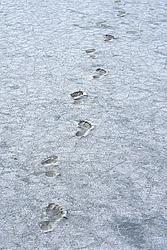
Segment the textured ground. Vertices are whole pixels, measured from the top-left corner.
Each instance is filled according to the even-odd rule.
[[[166,21],[167,5],[165,0],[95,0],[61,0],[1,0],[0,5],[0,159],[1,178],[0,183],[0,249],[31,249],[48,250],[66,249],[157,250],[165,250],[167,245],[166,231],[167,225],[166,183],[167,179],[167,87],[166,83],[167,51],[167,25]],[[43,233],[39,226],[42,211],[51,201],[60,204],[68,211],[68,219],[59,221],[51,233]],[[47,169],[40,161],[53,154],[59,156],[59,170],[61,176],[48,177],[43,172]],[[78,119],[88,119],[95,127],[86,138],[75,137]],[[70,93],[79,89],[86,91],[89,96],[75,105],[70,97]],[[92,76],[98,67],[108,70],[108,75],[95,79]],[[112,34],[117,38],[110,42],[104,42],[104,34]],[[95,58],[91,58],[85,51],[90,48],[96,48]]]

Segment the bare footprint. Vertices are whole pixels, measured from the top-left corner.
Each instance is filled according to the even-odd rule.
[[[58,156],[54,155],[50,156],[47,158],[41,161],[41,164],[44,165],[54,165],[58,163]]]
[[[77,91],[70,94],[70,96],[74,99],[72,100],[77,100],[83,98],[85,96],[86,96],[88,95],[84,92],[80,90],[81,91]]]

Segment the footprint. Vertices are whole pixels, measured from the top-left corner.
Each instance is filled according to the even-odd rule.
[[[99,28],[110,29],[113,27],[111,25],[107,24],[107,21],[105,20],[103,21],[96,22],[96,26]]]
[[[96,51],[93,47],[92,49],[86,49],[85,52],[93,59],[97,58],[96,57]]]
[[[104,37],[104,41],[106,42],[111,41],[115,39],[117,39],[117,38],[110,34],[106,34]]]
[[[92,125],[90,122],[82,120],[81,119],[78,123],[78,127],[82,129],[89,129],[93,126]]]
[[[73,99],[74,100],[78,100],[84,97],[85,96],[86,96],[88,95],[84,92],[80,90],[81,91],[77,91],[70,94],[70,95]]]
[[[54,177],[62,175],[61,174],[54,170],[50,170],[45,172],[45,176],[50,177]]]
[[[95,52],[96,51],[93,47],[92,49],[87,49],[84,51],[88,54],[91,54]]]
[[[50,232],[54,230],[56,226],[56,222],[60,221],[62,219],[67,219],[67,212],[61,205],[53,203],[49,203],[48,206],[43,209],[42,218],[43,219],[39,222],[39,226],[42,232],[43,231],[45,233]]]
[[[53,165],[54,163],[54,165],[58,163],[58,156],[54,155],[50,156],[47,158],[41,161],[41,164],[44,165]]]
[[[122,10],[123,11],[118,11],[117,17],[118,15],[118,17],[122,17],[126,16],[126,12]]]
[[[12,85],[14,86],[10,86],[10,89],[16,90],[20,88],[20,86],[18,85]]]
[[[86,131],[77,131],[75,135],[79,137],[80,137],[84,136],[85,132]]]
[[[107,75],[107,71],[106,70],[101,68],[97,68],[96,70],[96,74],[94,75],[93,76],[94,79],[101,78],[99,77],[103,76]]]
[[[142,247],[145,243],[146,239],[145,238],[145,233],[143,225],[139,223],[135,222],[133,222],[128,220],[126,221],[120,222],[117,226],[118,231],[120,235],[124,237],[128,243],[132,246],[134,246],[140,249],[142,248],[143,250],[143,247]]]
[[[101,77],[98,75],[93,75],[93,79],[97,79]]]
[[[32,175],[37,176],[46,175],[44,176],[50,177],[54,177],[62,175],[56,170],[54,169],[48,169],[50,170],[42,171],[36,171],[32,173]]]
[[[90,122],[84,120],[80,120],[78,123],[78,127],[80,130],[76,132],[76,136],[81,137],[86,137],[94,127]]]
[[[47,220],[39,222],[39,226],[42,232],[43,231],[45,233],[50,232],[54,230],[54,223],[50,221]]]
[[[76,132],[76,136],[81,137],[81,138],[84,137],[88,136],[91,130],[90,129],[88,130],[84,130],[78,131]]]
[[[78,137],[82,137],[85,136],[85,131],[81,130],[83,131],[77,131],[75,135]]]
[[[54,221],[58,221],[64,218],[68,219],[67,218],[67,212],[61,205],[53,203],[50,203],[45,209],[44,214],[48,219],[48,220],[56,222]]]
[[[101,68],[97,68],[96,71],[98,73],[100,74],[98,75],[103,75],[107,73],[107,71]]]

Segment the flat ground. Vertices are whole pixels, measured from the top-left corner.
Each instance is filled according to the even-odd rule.
[[[165,0],[98,0],[94,1],[88,0],[1,0],[0,5],[0,167],[1,172],[0,187],[1,198],[0,207],[0,249],[29,249],[48,250],[66,249],[157,250],[165,250],[167,245],[166,230],[166,213],[167,141],[167,86],[166,82],[167,52],[167,25],[166,21],[167,5]],[[68,218],[55,222],[51,232],[45,233],[41,229],[42,211],[51,201],[60,204],[68,211]],[[86,119],[94,125],[94,129],[84,138],[76,137],[77,123],[80,119]],[[76,103],[71,100],[70,93],[83,89],[89,96]],[[59,165],[55,167],[41,164],[44,159],[51,155],[59,156]],[[95,79],[92,78],[98,67],[107,70],[108,74]],[[50,177],[47,171],[54,168],[62,175]],[[117,38],[105,43],[104,38],[107,33]],[[85,49],[96,49],[93,54],[86,54]]]

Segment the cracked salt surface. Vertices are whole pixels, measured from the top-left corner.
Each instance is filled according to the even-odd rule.
[[[166,16],[167,6],[165,0],[139,1],[130,0],[82,1],[55,1],[9,0],[0,3],[0,84],[0,164],[1,176],[0,185],[1,189],[0,218],[1,224],[0,249],[93,249],[134,250],[142,249],[165,250],[167,245],[166,236],[166,168],[167,132],[166,123],[167,119],[166,56]],[[41,218],[44,204],[60,204],[69,211],[68,220],[52,221],[49,214]],[[95,128],[88,136],[72,137],[76,130],[72,121],[88,121],[95,123]],[[70,103],[69,94],[84,89],[89,96],[76,103]],[[46,165],[49,156],[58,156],[60,160],[60,170],[56,159]],[[99,68],[108,71],[105,77],[99,76],[95,70]],[[98,75],[97,80],[93,79],[92,74]],[[105,41],[107,35],[111,40]],[[86,131],[78,128],[81,133]],[[41,164],[43,158],[46,163]]]

